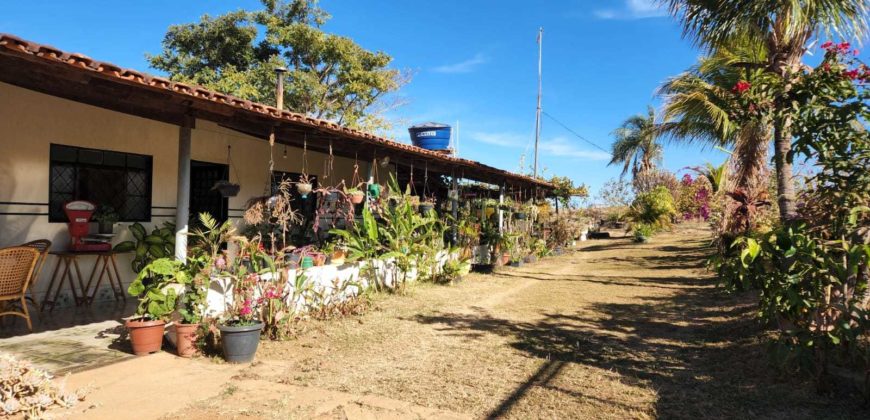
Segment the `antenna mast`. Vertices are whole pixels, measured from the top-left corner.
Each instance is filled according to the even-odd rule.
[[[542,109],[541,105],[542,93],[542,49],[543,27],[540,27],[537,39],[537,43],[539,48],[538,61],[538,87],[537,102],[535,126],[535,144],[534,153],[533,174],[536,178],[538,174],[538,148],[541,129],[541,115]]]

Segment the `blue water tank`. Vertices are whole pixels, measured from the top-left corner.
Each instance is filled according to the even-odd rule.
[[[445,124],[430,122],[413,126],[408,129],[413,145],[422,148],[430,150],[449,150],[451,133],[451,127]]]

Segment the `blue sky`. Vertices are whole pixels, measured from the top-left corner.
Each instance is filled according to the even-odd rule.
[[[429,120],[461,125],[460,155],[508,170],[518,170],[521,154],[526,153],[525,163],[531,165],[536,91],[537,51],[535,40],[538,27],[544,26],[544,110],[589,140],[608,150],[612,131],[629,115],[645,111],[647,104],[659,105],[653,94],[660,83],[691,65],[700,53],[681,37],[675,21],[651,5],[653,0],[475,1],[444,0],[437,2],[386,0],[348,1],[322,0],[321,5],[333,16],[324,29],[351,37],[367,49],[386,51],[394,57],[394,67],[412,71],[412,81],[397,94],[406,104],[389,114],[402,125],[391,133],[399,140],[408,141],[404,126]],[[75,2],[54,0],[34,2],[8,1],[0,18],[0,32],[6,32],[123,66],[151,72],[143,54],[159,52],[162,38],[169,24],[195,22],[203,13],[218,14],[234,9],[257,7],[258,1],[215,2],[206,0],[129,2],[107,1]],[[538,167],[547,168],[546,175],[566,175],[596,190],[605,180],[619,175],[619,168],[607,166],[608,156],[544,117]],[[680,145],[667,145],[663,164],[672,171],[709,161],[719,164],[726,156],[721,152]]]

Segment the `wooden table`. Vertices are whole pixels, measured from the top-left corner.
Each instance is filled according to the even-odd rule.
[[[126,296],[124,292],[117,266],[116,256],[120,252],[110,251],[84,251],[80,252],[66,251],[53,251],[49,253],[58,257],[58,261],[52,274],[48,289],[39,310],[43,311],[48,304],[53,311],[65,280],[68,284],[77,306],[88,305],[92,303],[102,281],[107,277],[116,301],[120,298],[126,302]],[[83,256],[96,256],[96,261],[86,284],[77,259]],[[93,291],[89,294],[95,276],[97,280],[93,287]],[[55,292],[52,298],[52,288]],[[58,284],[58,276],[60,272],[60,276]],[[75,287],[78,283],[78,291]]]

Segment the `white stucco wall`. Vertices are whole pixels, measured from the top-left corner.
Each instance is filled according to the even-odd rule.
[[[49,223],[47,215],[11,215],[7,213],[47,213],[49,197],[49,151],[51,143],[148,155],[153,156],[152,207],[175,207],[178,139],[179,130],[176,126],[79,103],[6,84],[0,82],[0,247],[12,246],[36,239],[50,239],[54,249],[64,249],[69,240],[66,223]],[[236,182],[236,172],[241,186],[241,193],[229,200],[231,220],[237,221],[248,198],[264,194],[268,181],[269,144],[265,139],[258,139],[227,129],[208,121],[198,120],[192,134],[192,160],[226,164],[227,145],[232,145],[232,159],[236,167],[231,170],[231,180]],[[335,157],[333,177],[323,180],[325,154],[308,152],[308,173],[320,177],[321,183],[336,184],[343,178],[349,184],[353,171],[353,159]],[[287,147],[287,158],[283,158],[284,146],[276,145],[274,149],[275,171],[302,172],[302,149]],[[34,289],[41,295],[48,284],[56,259],[50,256]],[[151,223],[145,223],[147,229],[166,220],[174,221],[174,209],[153,209]],[[134,277],[127,256],[119,259],[119,269],[126,285]],[[115,242],[128,239],[127,222],[115,227]],[[93,257],[81,257],[83,275],[87,277],[93,265]],[[360,161],[360,175],[365,176],[368,166],[366,162]],[[106,283],[97,298],[109,298]]]

